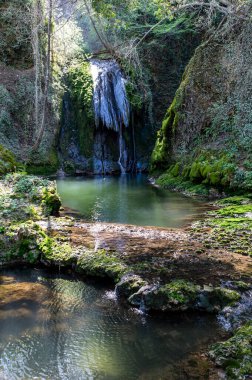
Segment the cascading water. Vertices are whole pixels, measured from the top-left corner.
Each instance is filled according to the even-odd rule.
[[[125,141],[123,134],[123,128],[129,127],[130,108],[125,86],[125,79],[118,63],[114,60],[91,60],[90,62],[93,81],[94,92],[93,97],[95,120],[97,129],[101,125],[106,128],[115,131],[118,135],[119,154],[118,163],[122,174],[125,173],[127,164],[127,153]]]

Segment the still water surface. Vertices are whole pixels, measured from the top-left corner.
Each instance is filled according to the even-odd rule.
[[[94,283],[86,283],[68,276],[53,275],[41,270],[8,270],[0,272],[0,380],[62,379],[73,380],[98,379],[112,380],[149,379],[169,379],[184,380],[183,372],[179,368],[179,361],[187,357],[189,353],[208,343],[217,333],[218,329],[214,318],[204,316],[170,317],[165,316],[153,317],[144,315],[117,302],[114,292]]]
[[[57,182],[59,193],[62,199],[63,205],[79,211],[86,220],[96,222],[106,222],[132,224],[143,226],[181,227],[200,214],[206,209],[206,204],[173,192],[156,187],[150,184],[146,175],[139,174],[137,175],[122,175],[119,177],[108,177],[102,178],[101,176],[92,178],[69,178],[59,179]]]

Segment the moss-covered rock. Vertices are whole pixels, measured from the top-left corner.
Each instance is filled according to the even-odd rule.
[[[134,294],[129,297],[129,302],[136,306],[140,306],[142,302],[143,302],[146,309],[151,310],[174,311],[181,311],[195,308],[199,288],[193,284],[187,281],[183,280],[175,280],[171,282],[162,286],[144,286],[140,288],[138,292]]]
[[[53,265],[57,264],[67,266],[72,263],[76,262],[76,258],[74,252],[71,247],[69,243],[64,241],[61,241],[60,236],[57,240],[55,237],[49,237],[48,235],[44,234],[39,242],[39,248],[41,252],[41,259],[43,262],[52,263]]]
[[[140,276],[133,274],[125,274],[117,284],[116,287],[116,291],[118,295],[128,298],[131,295],[138,292],[141,288],[147,285],[147,282],[140,277]]]
[[[0,217],[5,218],[6,221],[18,221],[30,219],[36,220],[42,212],[47,216],[52,215],[57,215],[61,204],[57,191],[55,182],[39,177],[27,175],[24,173],[13,173],[6,176],[2,182],[3,192],[0,187]]]
[[[2,263],[6,263],[14,261],[19,261],[26,262],[34,264],[39,260],[41,253],[39,246],[40,239],[43,239],[44,234],[40,227],[32,221],[25,221],[27,222],[15,223],[5,227],[4,232],[0,237],[0,259]]]
[[[225,369],[228,379],[242,380],[249,379],[252,373],[252,323],[250,322],[238,329],[230,339],[222,343],[218,343],[212,346],[209,356],[214,360],[217,365],[222,367]]]
[[[109,278],[113,280],[114,282],[118,282],[125,273],[129,270],[125,264],[116,256],[111,253],[105,251],[105,250],[92,251],[88,251],[83,252],[78,259],[76,267],[77,272],[82,273],[86,275],[98,277]]]
[[[5,174],[11,172],[17,171],[22,169],[22,165],[16,161],[16,159],[12,152],[11,152],[5,148],[1,145],[0,146],[0,176]]]
[[[198,301],[197,305],[199,309],[205,310],[209,312],[217,312],[221,310],[226,306],[233,306],[241,297],[240,293],[235,290],[219,287],[215,288],[207,287],[208,288],[202,291],[201,291],[198,297]]]
[[[155,309],[171,310],[175,311],[180,310],[186,310],[194,305],[196,300],[198,291],[197,287],[193,284],[184,280],[175,280],[165,285],[154,291],[152,295],[151,293],[145,295],[145,303],[148,308]]]
[[[54,185],[53,187],[47,187],[43,189],[43,192],[41,204],[43,212],[46,216],[51,216],[49,215],[57,216],[59,215],[59,211],[61,206],[61,201],[56,189]]]
[[[193,183],[187,179],[180,176],[179,175],[175,177],[168,171],[160,176],[156,181],[156,184],[167,189],[175,190],[192,196],[197,195],[197,196],[208,197],[211,195],[211,189],[210,189],[203,184],[199,184]],[[186,169],[188,174],[189,171],[190,173],[190,168]]]
[[[131,293],[128,300],[132,305],[139,307],[144,304],[145,308],[149,310],[175,311],[196,310],[203,310],[209,312],[217,312],[221,310],[226,306],[233,306],[241,297],[240,293],[236,290],[218,287],[205,286],[201,287],[183,279],[179,280],[175,280],[162,286],[144,284],[136,282],[136,292],[132,294],[132,290],[129,285],[126,289],[126,296]],[[132,276],[132,281],[134,284],[134,280]]]
[[[235,165],[232,164],[229,157],[223,154],[219,157],[216,156],[217,152],[205,151],[203,155],[202,153],[195,158],[188,156],[183,157],[182,161],[170,166],[166,173],[160,176],[157,181],[160,185],[167,186],[173,182],[178,184],[179,182],[183,183],[185,188],[195,185],[199,186],[200,184],[202,189],[205,189],[205,194],[210,194],[212,186],[213,187],[219,190],[216,194],[220,193],[224,190],[230,191],[232,188],[231,183],[235,173]],[[179,191],[179,187],[177,186]]]
[[[158,133],[156,142],[151,158],[151,171],[153,172],[157,171],[162,170],[168,167],[170,162],[169,153],[171,151],[172,137],[176,130],[179,120],[181,117],[178,110],[181,105],[182,94],[183,90],[181,84],[181,88],[177,91],[174,99],[165,116],[164,120],[163,120],[161,129]]]

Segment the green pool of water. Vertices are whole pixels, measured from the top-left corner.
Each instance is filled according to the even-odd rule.
[[[7,270],[0,272],[0,380],[62,379],[73,380],[96,379],[118,380],[143,379],[173,379],[180,380],[187,379],[184,375],[179,363],[192,352],[209,343],[217,334],[218,328],[214,317],[198,316],[147,316],[134,309],[124,306],[118,302],[113,291],[101,285],[83,282],[64,275],[54,275],[42,270]]]
[[[173,192],[155,187],[148,182],[147,176],[140,174],[135,176],[129,175],[122,175],[119,177],[69,178],[59,179],[57,182],[59,193],[62,199],[63,205],[79,211],[86,220],[96,222],[108,222],[130,224],[145,226],[176,227],[183,226],[203,212],[206,208],[206,204]]]

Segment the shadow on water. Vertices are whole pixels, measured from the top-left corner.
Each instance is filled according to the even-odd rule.
[[[0,379],[80,379],[155,379],[176,379],[177,364],[192,352],[200,349],[218,336],[218,328],[214,317],[189,315],[163,316],[147,316],[132,308],[128,308],[117,301],[115,293],[102,285],[87,283],[65,276],[50,275],[45,270],[28,270],[5,271],[0,274],[0,279],[5,278],[0,287],[1,295],[0,322]]]

